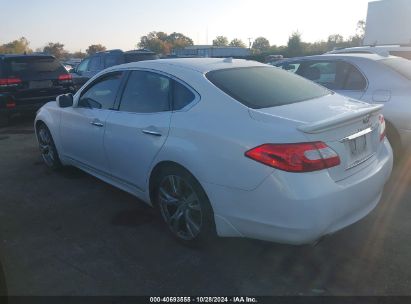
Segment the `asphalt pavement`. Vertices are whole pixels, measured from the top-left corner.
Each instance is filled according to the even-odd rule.
[[[0,263],[0,294],[17,295],[249,295],[411,295],[411,163],[406,160],[396,168],[378,207],[365,219],[333,235],[315,246],[289,246],[244,239],[220,239],[212,246],[204,248],[187,248],[172,239],[163,224],[152,209],[132,196],[74,168],[53,172],[42,163],[32,127],[32,118],[15,119],[9,127],[0,129]]]

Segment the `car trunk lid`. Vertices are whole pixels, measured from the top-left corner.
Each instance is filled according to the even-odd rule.
[[[328,169],[330,176],[336,181],[340,181],[352,175],[361,170],[368,165],[374,160],[381,143],[380,140],[379,117],[382,107],[381,105],[373,105],[353,100],[348,99],[337,94],[332,94],[319,98],[283,106],[254,110],[256,109],[249,109],[252,118],[269,123],[279,119],[286,120],[302,133],[308,142],[322,141],[335,151],[339,155],[341,162],[339,166],[333,167]]]

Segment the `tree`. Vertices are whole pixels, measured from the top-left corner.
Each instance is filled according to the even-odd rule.
[[[287,45],[287,56],[289,57],[293,57],[300,56],[304,55],[304,46],[301,39],[301,34],[298,32],[294,32],[289,38]]]
[[[90,45],[86,50],[87,55],[89,55],[89,56],[94,54],[98,52],[105,51],[106,49],[106,47],[100,44],[92,44],[94,45]]]
[[[261,53],[266,52],[270,49],[270,44],[268,40],[266,38],[262,37],[259,37],[255,39],[252,45],[252,49],[257,52]]]
[[[55,43],[49,42],[43,49],[43,51],[44,53],[52,55],[58,59],[61,59],[67,56],[68,52],[65,50],[64,49],[64,44],[58,43],[59,42]]]
[[[80,51],[76,52],[75,52],[69,55],[74,58],[78,58],[82,59],[86,57],[87,55],[87,54]]]
[[[18,39],[8,43],[1,45],[0,46],[0,53],[7,54],[14,54],[31,53],[32,51],[29,47],[29,41],[24,37],[22,37]]]
[[[236,38],[234,39],[230,42],[229,46],[234,47],[240,47],[245,48],[246,46],[244,42],[241,40]]]
[[[173,32],[172,34],[168,35],[164,40],[170,44],[172,48],[182,48],[193,45],[193,40],[190,38],[186,36],[181,33]]]
[[[164,32],[157,32],[153,31],[146,35],[141,37],[139,44],[138,42],[138,47],[150,50],[157,53],[166,55],[170,53],[172,49],[179,48],[183,48],[190,45],[193,45],[193,40],[186,36],[181,33],[174,32],[169,35]]]
[[[145,36],[142,36],[138,45],[141,48],[147,49],[160,54],[169,54],[171,50],[169,43],[166,42],[167,36],[168,35],[163,32],[156,32],[154,31]]]
[[[223,36],[218,36],[213,40],[212,44],[213,46],[220,47],[228,46],[228,41],[227,37]]]

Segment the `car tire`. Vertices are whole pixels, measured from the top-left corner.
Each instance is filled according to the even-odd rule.
[[[208,198],[204,190],[198,181],[186,170],[177,166],[170,166],[162,169],[156,177],[153,194],[154,196],[154,203],[169,231],[178,241],[186,245],[201,245],[208,244],[216,238],[214,218],[214,214]]]
[[[58,153],[53,140],[51,133],[45,124],[41,123],[37,129],[37,137],[42,158],[45,164],[50,168],[55,170],[61,168],[62,164],[59,158]]]
[[[386,121],[386,134],[389,141],[393,150],[394,160],[395,163],[398,163],[401,159],[403,155],[402,147],[400,137],[397,131],[394,126],[390,123]]]

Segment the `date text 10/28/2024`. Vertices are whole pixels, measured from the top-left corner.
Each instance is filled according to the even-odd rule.
[[[257,299],[253,297],[248,297],[236,296],[234,297],[150,297],[150,303],[258,303]]]

